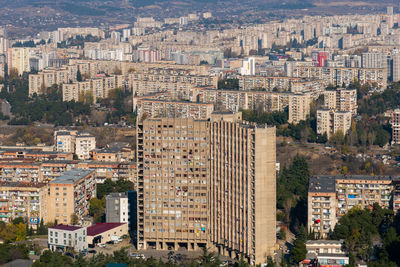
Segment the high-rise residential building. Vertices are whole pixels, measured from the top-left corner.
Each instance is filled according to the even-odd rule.
[[[106,196],[106,222],[109,223],[128,223],[129,221],[128,210],[128,196],[124,193],[112,193]]]
[[[25,72],[30,72],[29,58],[30,48],[22,47],[14,47],[8,49],[8,58],[7,56],[8,62],[8,73],[10,76],[11,70],[16,69],[18,73],[18,75],[22,75]]]
[[[49,183],[48,210],[48,220],[51,222],[57,221],[64,224],[71,224],[71,218],[73,214],[77,216],[80,221],[83,216],[87,215],[89,210],[89,202],[91,198],[95,197],[96,193],[95,172],[94,170],[73,169],[65,172],[54,180]]]
[[[367,52],[362,54],[362,68],[387,68],[387,53],[379,52]]]
[[[389,16],[393,15],[393,6],[387,6],[387,15],[391,15]]]
[[[392,78],[393,82],[397,82],[400,81],[400,51],[396,50],[392,52]]]
[[[242,253],[253,264],[265,262],[267,256],[273,255],[276,240],[275,223],[276,219],[275,150],[275,128],[242,123],[238,121],[242,117],[231,114],[213,114],[211,121],[173,118],[150,118],[137,123],[137,167],[138,173],[137,206],[129,206],[132,215],[132,208],[137,207],[137,219],[131,218],[130,223],[137,221],[137,241],[139,249],[154,247],[158,249],[177,249],[182,247],[191,250],[204,246],[212,245],[222,253],[234,257]]]
[[[310,105],[312,100],[311,97],[311,92],[306,92],[302,93],[296,93],[289,96],[289,115],[288,122],[291,123],[296,124],[303,120],[306,120],[310,114]]]
[[[272,256],[275,248],[276,236],[276,174],[275,170],[276,158],[275,127],[259,126],[232,121],[217,120],[210,123],[210,208],[210,241],[218,248],[220,253],[231,256],[238,256],[242,254],[253,264],[258,264],[266,262],[266,256]]]
[[[392,131],[392,144],[400,144],[400,109],[395,109],[392,113],[391,121]]]
[[[392,178],[394,177],[386,176],[355,175],[345,176],[339,175],[335,176],[327,176],[323,175],[310,177],[308,197],[308,229],[324,238],[333,230],[338,220],[350,210],[355,207],[364,208],[372,208],[375,203],[384,208],[389,208],[393,189]]]
[[[317,112],[317,134],[322,135],[326,133],[327,137],[329,138],[334,134],[341,130],[344,135],[351,127],[352,113],[347,111],[337,111],[326,109],[318,109]]]
[[[338,88],[333,90],[328,90],[328,89],[323,92],[324,96],[324,106],[329,109],[331,110],[351,112],[354,115],[358,114],[357,113],[357,90],[355,89]]]
[[[198,121],[191,119],[173,119],[162,118],[158,119],[148,119],[137,123],[137,155],[138,183],[137,187],[138,193],[138,249],[145,249],[152,246],[161,249],[184,247],[190,250],[207,245],[209,225],[208,214],[208,203],[209,173],[207,164],[209,159],[209,127],[207,121]]]

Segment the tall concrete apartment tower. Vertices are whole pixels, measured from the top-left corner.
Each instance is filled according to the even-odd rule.
[[[276,127],[258,126],[232,121],[217,120],[210,123],[210,220],[210,240],[218,249],[221,254],[232,256],[243,254],[252,264],[258,264],[266,262],[267,256],[273,256],[276,240],[276,173],[275,169],[276,159]]]
[[[137,123],[137,137],[138,203],[137,207],[138,219],[138,248],[156,247],[158,249],[177,249],[181,247],[191,250],[208,245],[208,231],[209,227],[208,210],[209,173],[208,169],[209,151],[209,125],[207,121],[198,121],[190,119],[159,118],[161,119],[148,119]]]
[[[238,257],[242,254],[253,264],[265,263],[268,256],[272,256],[275,248],[276,238],[276,139],[274,127],[260,126],[240,122],[240,114],[222,114],[213,114],[211,121],[187,119],[157,118],[147,119],[137,123],[137,163],[138,177],[137,232],[139,250],[154,247],[158,249],[177,249],[183,247],[190,250],[205,246],[213,247],[223,254],[233,257]]]

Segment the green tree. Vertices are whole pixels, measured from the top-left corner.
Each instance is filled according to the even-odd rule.
[[[293,244],[293,246],[290,253],[290,259],[292,264],[297,264],[301,261],[305,259],[307,252],[306,246],[304,240],[298,239],[296,239]]]

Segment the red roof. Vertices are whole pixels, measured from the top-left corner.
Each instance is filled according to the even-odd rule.
[[[77,226],[67,225],[59,224],[59,225],[51,227],[49,228],[52,229],[63,230],[70,231],[74,231],[81,228],[82,227]]]
[[[112,229],[120,226],[124,224],[125,223],[98,223],[96,224],[91,226],[87,228],[87,236],[95,236],[102,233]]]

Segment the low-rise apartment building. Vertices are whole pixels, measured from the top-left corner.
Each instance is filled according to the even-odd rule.
[[[84,251],[88,250],[87,233],[87,228],[78,226],[59,224],[60,225],[53,226],[48,228],[48,246],[51,251],[57,251],[66,252],[67,249],[70,248],[77,252]]]
[[[88,133],[81,133],[75,137],[75,153],[80,160],[89,159],[90,159],[90,151],[94,150],[96,147],[96,137]]]
[[[48,223],[48,188],[47,184],[43,183],[17,182],[0,182],[0,220],[4,222],[9,222],[18,217],[24,218],[30,226],[34,227],[35,229],[42,219],[44,223]]]

